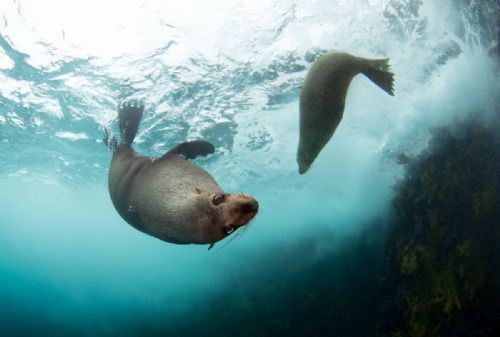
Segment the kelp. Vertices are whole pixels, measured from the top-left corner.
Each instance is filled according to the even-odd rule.
[[[494,326],[488,323],[494,320],[489,314],[500,320],[500,313],[495,309],[482,312],[483,308],[497,308],[500,300],[495,291],[498,281],[500,238],[500,148],[497,130],[469,120],[455,128],[444,128],[436,129],[428,149],[409,163],[406,176],[397,186],[397,196],[394,200],[395,215],[391,222],[392,228],[387,243],[387,253],[388,269],[387,286],[396,289],[387,300],[393,304],[389,315],[400,316],[387,324],[390,335],[416,337],[465,336],[471,335],[484,336],[494,335]]]

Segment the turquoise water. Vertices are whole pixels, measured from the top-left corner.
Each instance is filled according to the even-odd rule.
[[[377,282],[383,278],[383,243],[396,185],[406,174],[399,155],[414,157],[427,147],[433,129],[473,118],[488,126],[498,122],[500,103],[498,28],[500,6],[494,1],[226,1],[126,1],[15,1],[0,0],[0,228],[0,334],[5,336],[218,335],[262,336],[275,335],[320,335],[338,325],[339,337],[374,332],[365,315],[367,310],[375,312],[382,296]],[[166,243],[136,231],[121,219],[111,204],[107,189],[107,172],[112,155],[102,142],[104,127],[116,131],[116,106],[128,99],[142,99],[147,107],[134,147],[143,154],[159,156],[181,141],[203,138],[216,145],[215,155],[195,161],[213,175],[225,191],[248,193],[259,201],[260,211],[243,235],[220,242],[209,253],[206,246],[180,246]],[[353,80],[348,95],[344,117],[334,136],[306,175],[299,176],[295,159],[298,136],[298,99],[303,79],[315,58],[326,50],[343,50],[361,56],[375,58],[389,57],[396,81],[395,97],[390,97],[361,75]],[[322,311],[300,311],[303,303],[315,303]],[[239,301],[238,312],[224,310],[223,303]],[[212,316],[221,320],[213,326]]]

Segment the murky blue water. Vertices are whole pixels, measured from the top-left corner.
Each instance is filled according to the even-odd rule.
[[[387,214],[394,192],[392,188],[404,171],[397,159],[399,154],[415,155],[427,146],[431,129],[474,115],[485,121],[496,120],[499,109],[498,26],[500,6],[493,1],[306,1],[154,1],[70,1],[0,0],[0,333],[5,336],[22,335],[176,335],[176,323],[188,325],[210,308],[212,299],[231,294],[246,300],[272,286],[279,287],[280,270],[306,270],[329,254],[341,255],[350,242]],[[262,206],[258,215],[242,236],[226,245],[224,240],[207,253],[207,246],[176,246],[145,235],[126,224],[113,209],[107,190],[107,172],[111,154],[102,143],[104,127],[116,130],[116,106],[126,99],[144,99],[146,110],[135,145],[140,153],[159,156],[179,142],[202,138],[216,145],[216,154],[196,162],[209,171],[226,191],[252,194]],[[332,139],[306,176],[299,176],[295,159],[298,136],[298,98],[303,79],[316,56],[327,50],[343,50],[357,55],[374,58],[388,57],[396,78],[394,98],[387,95],[365,78],[358,75],[351,84],[343,120]],[[286,301],[286,292],[279,298],[270,298],[270,303]],[[247,335],[267,336],[257,328]],[[221,331],[203,330],[210,335]]]

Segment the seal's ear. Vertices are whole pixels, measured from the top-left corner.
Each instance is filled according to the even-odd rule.
[[[213,145],[210,142],[197,140],[199,141],[195,141],[185,142],[180,144],[176,146],[166,153],[163,157],[166,157],[174,154],[178,155],[182,155],[186,159],[193,159],[199,156],[205,156],[214,153],[215,149]]]

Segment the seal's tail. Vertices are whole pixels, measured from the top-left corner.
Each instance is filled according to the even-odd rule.
[[[389,58],[385,59],[376,59],[374,60],[366,59],[368,65],[361,72],[366,76],[378,86],[390,95],[393,96],[394,94],[394,74],[389,71],[389,63],[388,65]]]
[[[119,124],[119,128],[121,139],[121,144],[131,145],[136,135],[142,116],[144,110],[144,106],[142,103],[135,101],[130,101],[132,102],[127,102],[119,106],[118,110]]]

